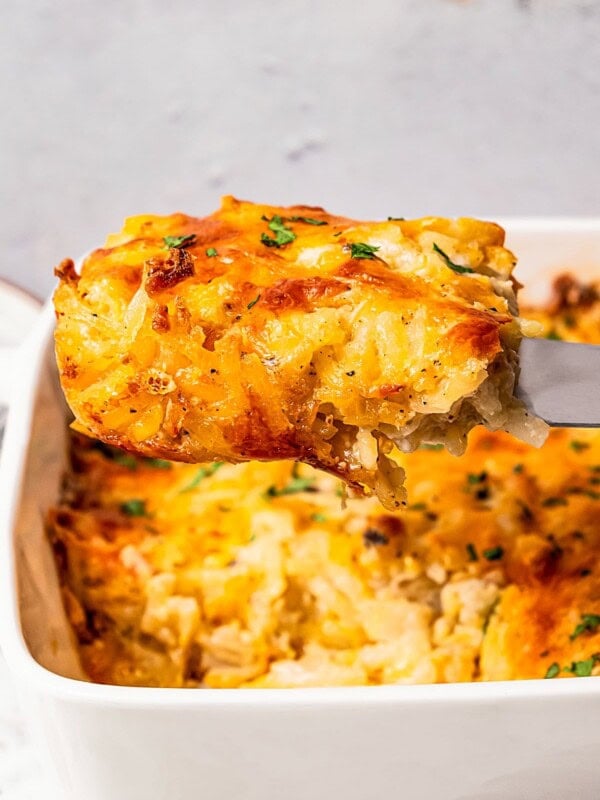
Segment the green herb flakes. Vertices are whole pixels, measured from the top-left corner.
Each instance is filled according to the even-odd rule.
[[[438,245],[434,243],[433,245],[433,249],[436,253],[442,257],[448,267],[458,274],[469,274],[475,272],[472,268],[463,266],[455,263],[448,256]]]
[[[569,666],[564,667],[563,671],[568,672],[577,677],[587,677],[591,676],[594,666],[600,659],[600,654],[596,653],[587,659],[572,662]]]
[[[570,448],[577,453],[581,452],[585,450],[589,449],[590,445],[589,443],[577,440],[572,440],[569,444]]]
[[[486,481],[488,476],[487,472],[483,471],[480,473],[469,473],[467,476],[467,481],[469,485],[475,485]]]
[[[197,235],[193,233],[188,235],[176,236],[166,236],[163,238],[165,249],[175,248],[178,249],[194,244]]]
[[[172,462],[163,459],[157,458],[145,458],[142,465],[155,469],[168,470],[172,468]]]
[[[311,520],[318,523],[323,523],[327,522],[328,517],[324,514],[319,512],[314,512],[316,513],[311,514]]]
[[[254,299],[247,304],[247,309],[249,310],[253,308],[260,299],[261,298],[261,294],[259,293]]]
[[[375,254],[381,247],[358,242],[350,244],[351,257],[355,259],[375,259]]]
[[[466,546],[466,550],[469,558],[469,561],[473,562],[478,561],[478,555],[474,544],[469,542]]]
[[[262,218],[268,222],[268,227],[276,236],[270,237],[265,233],[261,234],[261,242],[268,247],[273,247],[280,248],[290,243],[296,239],[296,235],[290,228],[285,226],[282,216],[274,215],[270,221],[265,217]]]
[[[192,480],[186,486],[181,489],[179,493],[186,493],[194,490],[204,479],[213,476],[224,464],[224,462],[215,462],[207,466],[200,468]]]
[[[205,252],[207,257],[216,257],[218,254],[217,249],[213,247],[209,247]]]
[[[405,217],[400,217],[388,216],[387,219],[387,221],[404,221],[405,219]]]
[[[434,444],[426,443],[422,443],[419,447],[419,449],[433,451],[440,451],[444,449],[444,445],[440,443]]]
[[[550,679],[554,678],[558,676],[560,672],[560,666],[557,662],[553,662],[548,668],[544,676],[545,679]]]
[[[482,628],[482,632],[485,636],[492,618],[500,602],[500,597],[497,597],[493,602],[486,615],[483,624]]]
[[[520,463],[513,466],[513,473],[516,474],[522,474],[524,469],[524,465]]]
[[[493,547],[483,550],[483,556],[489,561],[494,561],[499,560],[503,557],[504,553],[504,549],[500,546]]]
[[[270,486],[265,493],[266,498],[271,498],[305,492],[316,492],[315,481],[314,477],[306,478],[301,477],[298,472],[298,464],[294,462],[290,480],[284,487],[279,488],[274,485]]]
[[[593,614],[582,614],[580,621],[570,635],[569,639],[573,640],[584,633],[588,632],[592,633],[595,632],[600,625],[600,615],[591,613]]]
[[[130,499],[120,504],[120,510],[127,515],[133,517],[144,517],[149,516],[146,509],[146,501],[142,499]]]
[[[131,471],[135,471],[138,466],[138,460],[134,456],[129,453],[125,452],[117,452],[113,455],[112,460],[119,465],[125,467]]]
[[[549,340],[562,341],[562,337],[555,331],[557,330],[552,329],[546,334],[545,338]]]
[[[549,497],[544,499],[541,503],[542,507],[549,508],[568,505],[566,498],[560,497]]]
[[[316,226],[324,226],[330,224],[326,221],[304,216],[293,216],[285,219],[294,222],[301,222],[309,225]]]

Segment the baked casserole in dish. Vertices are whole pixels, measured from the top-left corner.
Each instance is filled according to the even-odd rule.
[[[3,537],[1,642],[62,798],[185,800],[201,791],[208,797],[254,799],[271,797],[362,800],[391,793],[409,800],[450,798],[560,800],[569,794],[595,800],[598,788],[600,683],[594,678],[598,647],[597,488],[598,443],[593,432],[555,431],[539,452],[502,434],[476,430],[463,461],[435,448],[404,454],[410,500],[405,512],[383,510],[375,497],[340,504],[338,479],[289,462],[222,466],[151,463],[69,435],[53,355],[53,311],[48,307],[13,362],[10,385],[1,385],[11,407],[0,466],[0,529]],[[579,291],[599,279],[600,221],[507,221],[508,246],[519,255],[518,279],[527,286],[522,304],[551,336],[596,342],[599,313],[595,291]],[[555,306],[548,312],[554,279],[563,272],[577,279],[554,294]],[[203,539],[190,553],[185,517]],[[404,641],[402,657],[393,647]]]
[[[75,433],[71,441],[71,462],[61,504],[49,513],[49,531],[60,566],[64,598],[86,670],[93,680],[132,686],[291,687],[498,680],[596,674],[600,641],[600,433],[587,430],[553,430],[544,447],[534,448],[502,432],[472,430],[466,453],[457,459],[435,443],[399,458],[406,471],[410,505],[397,512],[383,510],[376,498],[350,499],[342,506],[343,484],[335,478],[294,462],[189,465],[140,458]],[[600,286],[565,275],[555,278],[552,297],[544,309],[522,309],[522,315],[542,324],[544,336],[600,344]]]

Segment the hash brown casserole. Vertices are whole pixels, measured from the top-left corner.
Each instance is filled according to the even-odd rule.
[[[58,269],[56,349],[62,385],[80,431],[138,454],[187,462],[294,459],[340,476],[356,494],[375,493],[387,509],[406,503],[403,471],[389,455],[394,448],[410,452],[424,442],[442,443],[457,456],[465,449],[467,432],[478,423],[541,445],[548,430],[514,396],[521,329],[511,275],[516,259],[504,246],[504,231],[493,223],[435,218],[358,222],[303,205],[287,208],[259,205],[227,197],[219,211],[203,219],[183,215],[131,217],[122,231],[85,259],[79,276],[68,259]]]
[[[439,447],[423,447],[400,458],[407,469],[411,504],[401,512],[384,512],[376,498],[350,499],[343,509],[338,478],[289,462],[190,465],[136,457],[74,433],[61,505],[51,511],[47,525],[58,563],[66,610],[77,638],[83,666],[93,681],[127,685],[186,687],[288,687],[469,681],[590,675],[600,670],[600,432],[556,429],[538,450],[503,433],[473,430],[465,455],[458,460]],[[592,343],[600,343],[600,303],[598,286],[582,286],[566,275],[557,281],[551,307],[527,311],[527,316],[541,323],[547,336]]]

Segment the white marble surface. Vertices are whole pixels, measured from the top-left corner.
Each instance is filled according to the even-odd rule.
[[[15,694],[14,686],[4,659],[0,653],[0,797],[4,800],[42,800],[45,796],[45,782],[38,761],[36,750],[29,737],[24,719]]]
[[[102,0],[2,0],[0,7],[0,72],[3,82],[3,113],[0,122],[0,185],[4,236],[0,273],[43,294],[52,286],[51,268],[64,256],[76,256],[102,240],[128,213],[184,211],[202,214],[214,209],[222,192],[265,201],[321,203],[340,213],[374,215],[436,213],[490,215],[559,213],[588,215],[600,212],[600,135],[600,2],[596,0],[323,0],[220,0]]]

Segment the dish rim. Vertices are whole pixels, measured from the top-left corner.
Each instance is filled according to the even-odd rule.
[[[266,688],[205,688],[201,689],[121,686],[94,683],[62,676],[49,670],[34,659],[27,646],[21,629],[13,532],[20,496],[39,374],[52,334],[54,317],[51,300],[47,300],[33,328],[21,346],[13,374],[12,396],[19,399],[18,409],[11,403],[0,459],[0,548],[6,557],[0,560],[0,595],[3,599],[4,612],[0,617],[0,644],[11,671],[39,693],[63,700],[105,707],[133,708],[190,709],[216,705],[242,707],[287,708],[302,706],[333,707],[364,705],[465,704],[481,705],[502,701],[571,699],[583,695],[592,697],[600,694],[600,680],[596,677],[550,680],[542,679],[436,684],[413,684],[370,686]],[[600,216],[580,217],[505,217],[498,218],[498,223],[507,229],[507,239],[513,233],[600,233]]]

